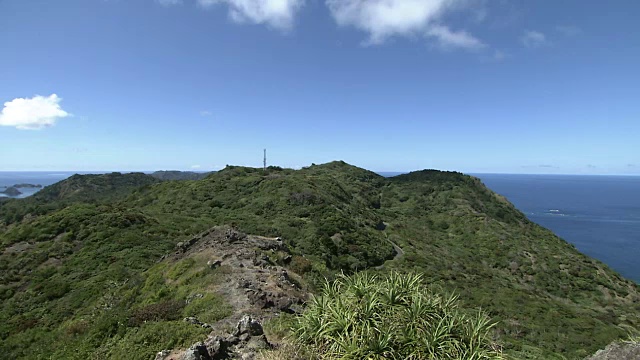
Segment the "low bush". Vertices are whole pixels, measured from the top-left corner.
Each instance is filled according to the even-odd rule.
[[[177,320],[180,316],[185,305],[185,301],[172,300],[162,302],[148,305],[133,311],[128,323],[132,326],[139,326],[149,321],[156,321]]]
[[[420,275],[402,275],[396,272],[382,277],[363,272],[349,277],[342,276],[332,283],[327,282],[322,293],[311,300],[306,311],[294,326],[294,333],[299,344],[307,347],[321,359],[503,359],[502,355],[490,338],[490,330],[494,325],[484,313],[469,314],[458,308],[456,296],[445,296],[433,293],[424,285]]]

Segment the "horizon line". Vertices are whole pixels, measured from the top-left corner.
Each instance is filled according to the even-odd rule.
[[[469,175],[525,175],[548,176],[607,176],[630,177],[640,177],[640,173],[636,174],[613,173],[609,174],[585,173],[526,173],[504,172],[478,172],[474,171],[468,172],[457,170],[446,170],[429,168],[415,170],[368,170],[378,174],[393,173],[397,175],[426,170],[453,171]],[[200,173],[217,172],[225,168],[214,170],[206,170],[192,169],[184,170],[172,169],[150,170],[119,170],[105,169],[99,170],[95,169],[91,170],[0,170],[0,173],[56,173],[73,174],[77,173],[88,174],[101,174],[117,172],[122,173],[151,173],[161,171],[174,171]],[[283,169],[300,170],[303,168],[283,167]],[[257,169],[261,169],[261,167],[254,167]]]

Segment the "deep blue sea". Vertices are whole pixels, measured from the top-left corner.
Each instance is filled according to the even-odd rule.
[[[640,177],[628,176],[537,175],[473,174],[478,177],[492,190],[506,197],[531,220],[547,228],[574,245],[582,252],[607,264],[627,278],[640,283]]]
[[[559,236],[572,243],[582,252],[604,262],[627,278],[640,282],[640,192],[640,177],[618,176],[530,175],[482,174],[473,174],[482,180],[489,188],[506,197],[531,220],[551,230]],[[20,183],[31,183],[46,186],[67,178],[77,172],[0,172],[0,188]],[[38,190],[23,188],[21,197],[30,196]],[[392,176],[400,173],[380,173],[385,176]]]
[[[640,176],[593,176],[571,175],[522,175],[500,174],[470,174],[479,178],[492,190],[504,196],[531,220],[548,229],[567,241],[573,244],[583,253],[605,263],[625,277],[640,283]],[[386,177],[402,174],[401,172],[379,172]]]

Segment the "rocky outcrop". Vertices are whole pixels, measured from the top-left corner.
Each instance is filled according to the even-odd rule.
[[[156,354],[156,360],[211,360],[234,359],[251,360],[255,358],[259,352],[272,348],[264,333],[261,323],[248,315],[244,315],[237,324],[235,332],[226,336],[216,335],[211,335],[204,341],[196,343],[181,353],[172,352],[168,350],[164,350]]]
[[[156,360],[206,360],[229,359],[253,359],[259,352],[272,346],[263,332],[261,321],[276,316],[283,312],[298,313],[307,297],[307,293],[300,284],[298,275],[288,272],[284,265],[291,261],[291,255],[282,239],[248,235],[228,227],[214,227],[188,240],[177,244],[173,254],[168,254],[162,257],[161,261],[175,261],[194,256],[208,258],[207,266],[218,271],[223,276],[218,285],[212,284],[212,290],[223,297],[233,308],[233,314],[225,319],[213,324],[204,323],[195,317],[184,318],[185,322],[212,330],[207,339],[193,345],[186,350],[172,351],[163,351],[157,354]],[[196,293],[193,297],[202,296]]]
[[[618,342],[608,345],[604,350],[599,350],[593,355],[584,360],[633,360],[640,359],[640,343],[636,342]]]

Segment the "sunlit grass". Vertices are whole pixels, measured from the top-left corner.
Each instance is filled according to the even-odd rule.
[[[432,293],[425,285],[420,275],[392,273],[384,276],[363,272],[350,276],[340,276],[336,281],[326,283],[321,294],[312,298],[307,309],[293,326],[296,341],[311,349],[322,359],[503,359],[502,355],[490,337],[490,330],[495,325],[482,311],[470,314],[458,308],[457,296]]]

